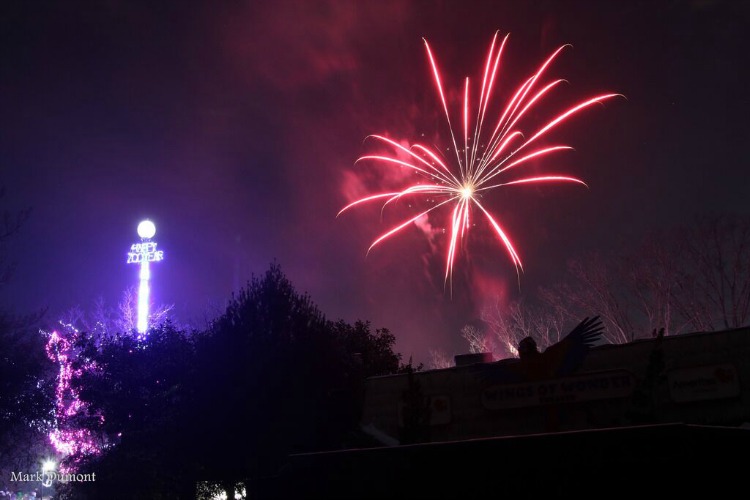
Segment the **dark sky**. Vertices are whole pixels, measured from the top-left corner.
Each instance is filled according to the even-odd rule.
[[[459,327],[477,318],[484,303],[499,296],[507,300],[559,277],[567,260],[593,248],[607,248],[638,237],[650,229],[686,223],[695,214],[717,211],[748,213],[748,34],[750,2],[738,0],[600,1],[542,0],[161,2],[143,1],[10,1],[0,5],[0,180],[6,191],[5,208],[31,207],[32,216],[10,248],[17,272],[1,299],[18,312],[47,306],[52,317],[77,304],[87,309],[99,295],[112,305],[137,278],[137,269],[124,263],[139,220],[149,217],[157,224],[156,240],[167,257],[153,269],[155,301],[174,304],[177,317],[186,323],[215,315],[233,291],[276,260],[301,293],[306,291],[330,319],[365,320],[392,330],[402,354],[424,361],[429,349],[460,350]],[[429,241],[416,225],[365,255],[370,242],[385,230],[377,206],[335,215],[366,182],[389,180],[381,171],[354,161],[371,150],[364,138],[374,132],[409,141],[446,133],[421,38],[429,40],[453,97],[467,75],[476,80],[494,31],[511,32],[497,89],[500,103],[559,45],[569,44],[547,75],[569,81],[528,117],[531,126],[574,103],[605,91],[626,96],[586,110],[550,135],[550,143],[570,144],[576,151],[549,159],[554,171],[582,177],[591,188],[547,185],[510,189],[485,200],[513,238],[524,264],[520,293],[514,267],[486,227],[479,223],[457,265],[452,294],[443,287],[444,236]],[[387,212],[386,221],[411,213],[403,205]],[[428,222],[437,229],[444,225],[446,213]]]

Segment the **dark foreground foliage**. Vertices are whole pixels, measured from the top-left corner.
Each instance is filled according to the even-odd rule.
[[[394,373],[401,369],[400,356],[392,351],[396,338],[386,329],[371,330],[369,322],[346,323],[329,321],[306,294],[299,294],[275,263],[263,276],[255,277],[229,303],[224,313],[203,332],[185,332],[168,323],[152,330],[145,341],[121,334],[96,345],[91,339],[79,351],[98,368],[87,372],[79,381],[82,399],[89,405],[88,415],[104,414],[105,422],[90,423],[110,446],[99,456],[81,457],[80,471],[97,473],[96,482],[69,484],[62,495],[72,498],[195,498],[197,484],[207,480],[229,492],[242,482],[250,495],[254,478],[275,474],[290,453],[339,449],[354,446],[361,439],[358,427],[362,384],[366,376]]]

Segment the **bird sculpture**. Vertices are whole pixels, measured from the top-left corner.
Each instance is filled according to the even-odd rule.
[[[583,320],[561,340],[540,352],[535,341],[532,337],[526,337],[520,341],[518,347],[519,357],[515,359],[504,360],[479,366],[484,380],[496,383],[516,383],[554,378],[570,375],[579,369],[591,347],[600,341],[604,328],[598,315]]]

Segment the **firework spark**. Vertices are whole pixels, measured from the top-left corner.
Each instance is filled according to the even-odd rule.
[[[469,233],[472,209],[479,210],[507,251],[519,277],[523,269],[520,257],[507,233],[479,199],[501,187],[552,182],[574,183],[586,186],[584,181],[575,177],[554,174],[508,177],[529,161],[573,148],[566,145],[556,145],[533,148],[539,140],[577,112],[621,94],[604,94],[587,99],[567,109],[530,134],[526,134],[517,127],[524,117],[549,93],[564,80],[554,80],[543,86],[539,83],[548,67],[566,46],[561,46],[550,55],[533,74],[522,83],[500,114],[489,135],[485,132],[486,124],[493,125],[487,113],[499,71],[501,57],[508,38],[507,34],[498,45],[499,32],[495,32],[485,64],[473,123],[470,117],[469,77],[464,84],[460,135],[454,130],[438,66],[427,41],[423,39],[434,81],[447,122],[455,158],[447,160],[436,149],[417,143],[405,148],[398,142],[381,135],[367,136],[392,149],[393,155],[366,155],[359,158],[356,163],[368,161],[409,169],[418,176],[419,181],[398,191],[377,193],[354,201],[343,208],[338,215],[351,208],[372,201],[383,201],[383,209],[391,203],[406,197],[422,196],[431,202],[432,206],[403,221],[376,238],[368,249],[368,253],[372,248],[424,217],[441,208],[449,209],[449,240],[446,257],[445,283],[451,279],[459,242]]]

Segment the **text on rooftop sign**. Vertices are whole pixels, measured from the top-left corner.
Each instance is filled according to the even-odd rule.
[[[574,376],[520,384],[505,384],[488,387],[481,393],[482,406],[490,410],[495,410],[561,403],[574,403],[595,400],[626,397],[631,395],[635,386],[634,376],[630,372],[623,370],[610,370],[599,372],[593,372]]]

